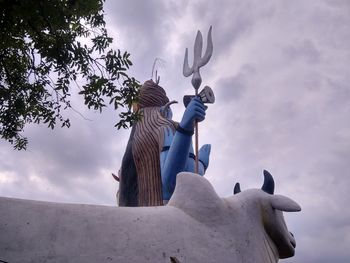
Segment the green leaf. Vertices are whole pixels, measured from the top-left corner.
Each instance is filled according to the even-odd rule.
[[[70,127],[70,122],[63,117],[64,110],[71,108],[69,97],[77,89],[87,107],[102,112],[105,107],[105,100],[115,108],[123,108],[127,110],[121,115],[117,127],[128,127],[134,119],[128,108],[136,97],[139,84],[127,71],[132,64],[129,59],[130,55],[127,51],[122,51],[118,49],[107,49],[113,40],[107,33],[103,9],[104,0],[82,0],[18,1],[2,0],[0,43],[0,137],[14,145],[14,149],[25,149],[29,141],[22,135],[24,127],[29,123],[45,123],[53,130],[58,122],[60,127]],[[120,76],[123,80],[121,84],[115,82]]]

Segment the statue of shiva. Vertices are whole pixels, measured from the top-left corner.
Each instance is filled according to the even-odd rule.
[[[194,172],[195,168],[195,156],[193,152],[192,142],[192,138],[194,131],[195,121],[200,122],[204,120],[207,108],[199,97],[193,97],[187,105],[181,120],[179,123],[172,120],[171,104],[176,103],[176,101],[169,101],[164,89],[152,80],[148,80],[142,86],[139,91],[138,100],[133,106],[133,110],[141,115],[140,119],[133,124],[125,152],[122,161],[119,177],[119,189],[118,200],[119,206],[158,206],[166,204],[172,195],[174,191],[176,183],[176,177],[179,172]],[[203,176],[208,168],[211,145],[205,144],[199,150],[199,158],[198,175]]]

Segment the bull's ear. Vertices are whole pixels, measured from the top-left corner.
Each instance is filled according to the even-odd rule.
[[[271,199],[271,204],[273,208],[281,211],[290,212],[296,212],[301,211],[301,207],[296,202],[289,198],[281,195],[272,195],[270,201]]]
[[[178,102],[174,100],[169,102],[168,103],[160,108],[160,111],[164,118],[171,119],[172,119],[172,114],[171,109],[169,112],[170,106],[171,104],[178,103]]]
[[[112,174],[113,178],[118,182],[120,181],[120,178],[116,175],[113,173]]]

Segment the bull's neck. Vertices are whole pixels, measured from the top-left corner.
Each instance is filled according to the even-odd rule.
[[[266,251],[267,255],[266,254],[267,261],[265,262],[277,263],[279,259],[279,255],[277,249],[275,245],[271,239],[264,230],[263,240],[264,246],[264,247]]]
[[[233,202],[227,203],[230,208],[225,211],[236,211],[228,215],[223,218],[229,218],[230,223],[226,225],[222,224],[217,227],[222,227],[222,231],[217,232],[223,233],[227,236],[236,238],[236,246],[247,251],[251,251],[251,253],[247,253],[239,262],[254,262],[277,263],[279,259],[279,255],[275,245],[264,229],[260,211],[257,209],[242,209],[240,202],[236,207],[231,203]],[[234,223],[237,227],[233,228],[233,232],[227,230],[227,225]],[[238,210],[241,213],[237,213]]]

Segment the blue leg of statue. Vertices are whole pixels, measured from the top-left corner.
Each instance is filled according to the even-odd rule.
[[[186,171],[194,171],[194,159],[189,157],[191,151],[193,154],[192,143],[192,137],[196,119],[199,122],[205,120],[205,112],[207,107],[201,102],[199,98],[193,98],[187,107],[177,130],[174,135],[168,130],[165,131],[164,146],[170,146],[169,150],[161,153],[161,172],[162,182],[163,200],[169,200],[175,188],[176,182],[176,176],[179,172]],[[209,163],[210,145],[204,145],[199,152],[199,157],[201,160],[200,165],[201,169],[200,174],[204,174],[205,170]]]

